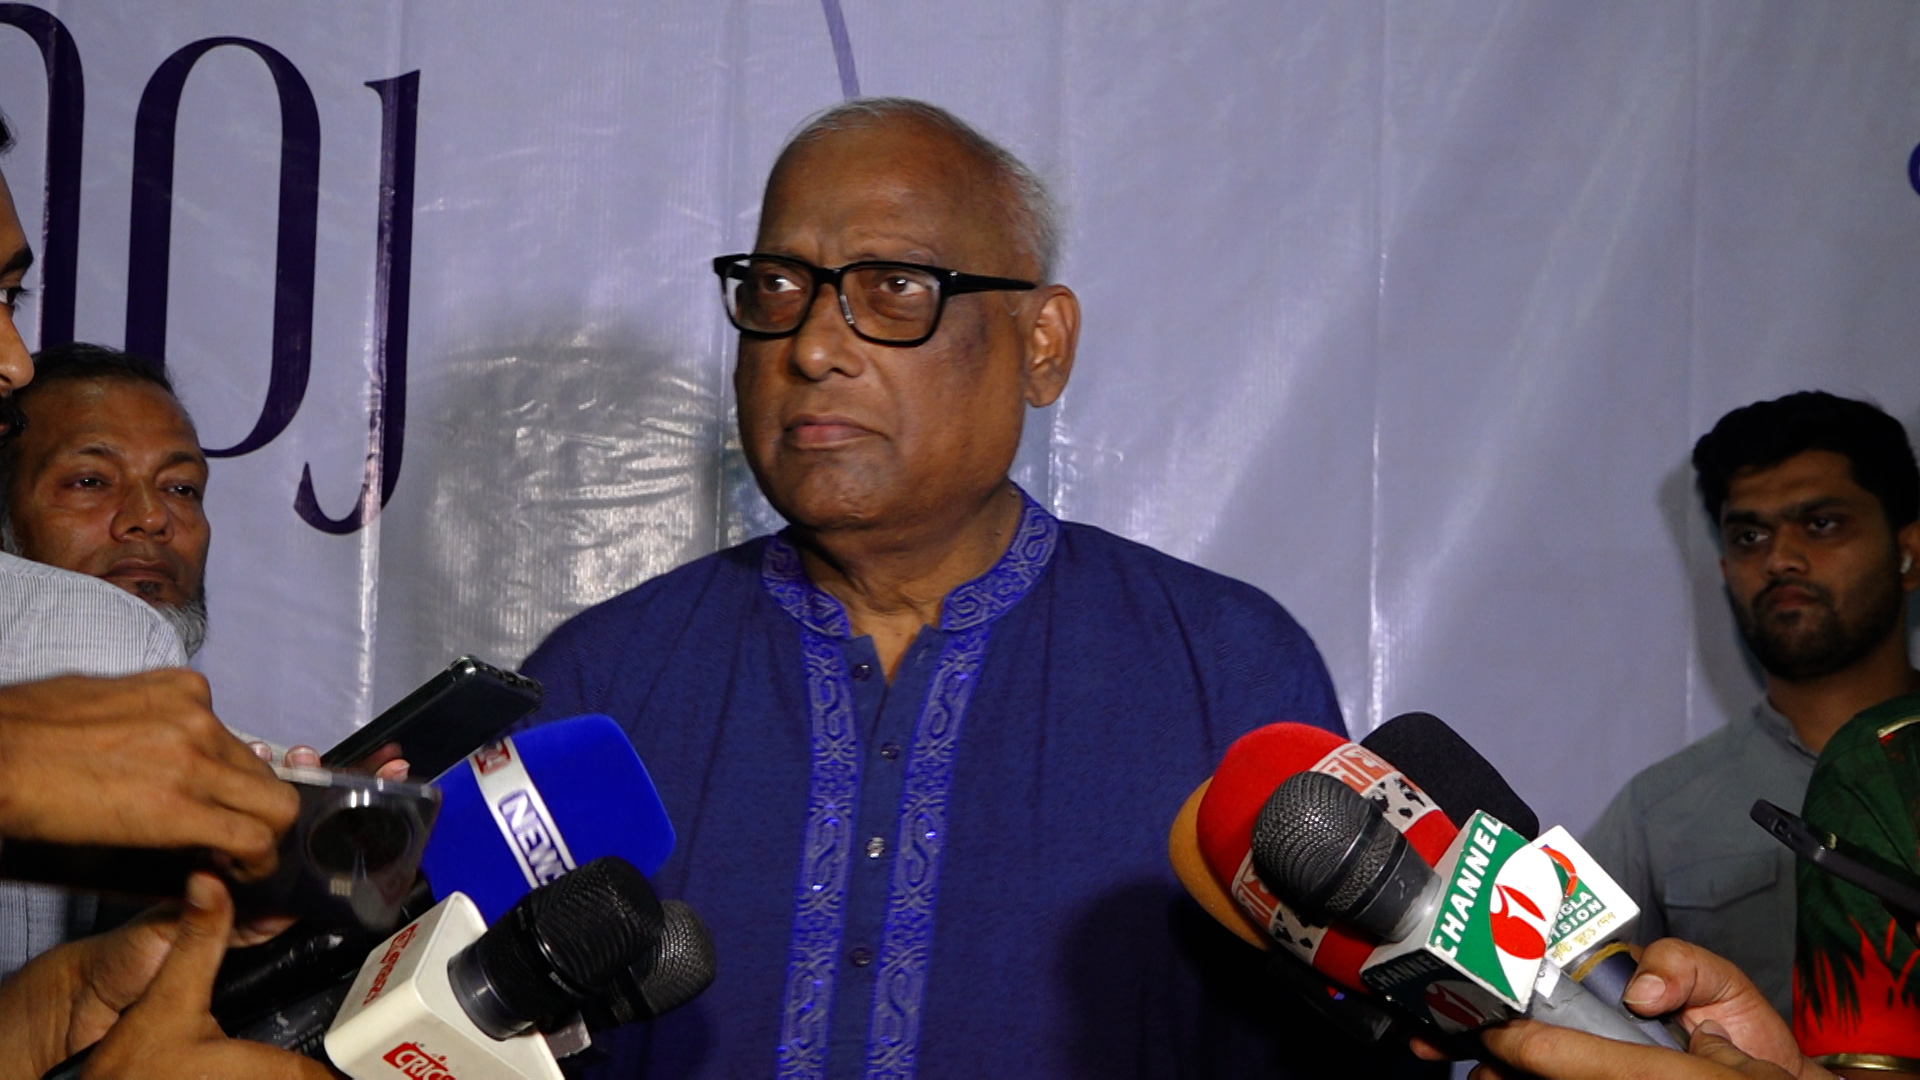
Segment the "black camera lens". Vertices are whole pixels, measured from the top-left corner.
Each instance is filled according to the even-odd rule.
[[[332,812],[315,823],[309,833],[307,846],[314,864],[326,872],[336,874],[377,873],[389,867],[408,851],[413,839],[413,830],[407,817],[392,810],[379,807],[343,807]]]

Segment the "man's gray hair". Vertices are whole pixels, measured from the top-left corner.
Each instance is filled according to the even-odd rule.
[[[795,147],[829,133],[862,128],[902,119],[921,123],[951,138],[988,167],[1009,195],[1009,216],[1016,243],[1038,265],[1041,282],[1050,282],[1057,265],[1062,239],[1061,213],[1045,182],[1024,162],[949,111],[926,102],[902,97],[870,97],[853,99],[828,107],[805,121],[788,140],[780,155],[782,159]]]

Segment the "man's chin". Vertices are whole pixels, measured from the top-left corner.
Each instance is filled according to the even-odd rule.
[[[1833,626],[1805,622],[1795,624],[1789,632],[1778,632],[1784,628],[1773,627],[1761,637],[1749,639],[1748,644],[1765,670],[1777,678],[1795,682],[1819,678],[1847,668],[1859,660],[1866,650]]]
[[[886,521],[890,503],[887,485],[871,482],[870,478],[825,470],[818,470],[768,496],[770,504],[791,523],[804,529],[819,531],[833,531],[857,529]]]
[[[150,576],[109,576],[103,579],[145,602],[160,614],[176,632],[188,657],[194,657],[204,645],[209,630],[204,591],[189,599],[184,597],[183,591],[171,582]]]

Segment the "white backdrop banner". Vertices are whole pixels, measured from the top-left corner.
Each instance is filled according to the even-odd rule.
[[[1687,463],[1691,442],[1728,408],[1809,386],[1875,398],[1912,428],[1919,419],[1920,7],[1907,0],[1629,0],[1601,5],[1505,0],[1151,2],[815,0],[580,4],[52,0],[0,4],[0,102],[22,139],[4,164],[25,221],[42,224],[38,336],[126,345],[164,357],[212,452],[212,639],[201,660],[226,720],[284,740],[329,744],[463,651],[511,665],[579,608],[778,522],[754,491],[733,437],[728,378],[733,344],[706,261],[752,244],[760,184],[783,137],[808,114],[849,94],[906,94],[949,106],[1053,179],[1072,215],[1064,273],[1086,306],[1080,366],[1061,404],[1033,416],[1016,475],[1056,509],[1257,584],[1289,607],[1319,642],[1356,735],[1410,708],[1441,714],[1484,750],[1546,818],[1582,829],[1631,772],[1716,727],[1760,692],[1731,627]]]

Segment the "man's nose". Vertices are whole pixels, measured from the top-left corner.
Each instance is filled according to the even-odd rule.
[[[818,381],[835,372],[851,377],[864,370],[865,360],[861,348],[864,344],[845,319],[840,292],[836,286],[824,285],[818,289],[802,323],[793,335],[791,359],[794,366],[802,376],[811,381]]]
[[[116,537],[140,533],[151,539],[164,539],[170,534],[171,517],[170,512],[159,492],[148,484],[130,484],[115,516],[114,525]]]
[[[1809,569],[1806,544],[1791,526],[1776,530],[1767,550],[1765,568],[1770,577],[1802,576]]]
[[[19,333],[11,315],[4,308],[0,308],[0,386],[9,392],[23,387],[31,381],[34,371],[32,358]]]

